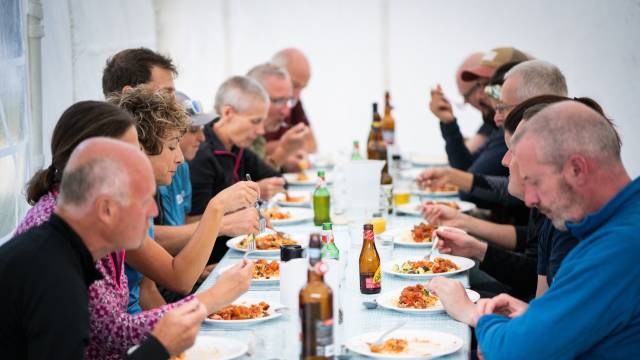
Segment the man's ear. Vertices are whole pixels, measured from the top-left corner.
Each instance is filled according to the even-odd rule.
[[[229,105],[224,105],[222,109],[222,113],[221,115],[225,118],[231,118],[235,113],[235,111],[233,107]]]
[[[573,154],[567,159],[565,163],[565,167],[564,171],[565,177],[569,183],[577,187],[583,186],[587,181],[590,172],[588,160],[583,156],[579,154]]]
[[[132,90],[133,88],[133,87],[129,85],[125,85],[122,89],[121,93],[126,93]]]
[[[108,225],[115,225],[117,221],[119,209],[115,200],[115,199],[105,196],[99,196],[95,201],[95,206],[97,211],[97,215],[101,222]]]

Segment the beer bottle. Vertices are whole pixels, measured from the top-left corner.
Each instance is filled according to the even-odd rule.
[[[394,144],[395,140],[395,121],[391,114],[392,107],[390,101],[390,95],[389,91],[385,91],[385,101],[384,116],[382,120],[382,130],[383,138],[386,144]]]
[[[325,173],[322,169],[317,172],[319,180],[313,195],[314,221],[315,226],[319,226],[326,222],[330,222],[330,194],[326,186],[325,181]]]
[[[376,294],[381,292],[381,269],[380,258],[375,245],[374,238],[373,224],[365,224],[364,226],[363,243],[359,259],[360,290],[362,294]]]
[[[372,125],[373,131],[373,135],[367,146],[367,155],[369,159],[386,161],[382,170],[381,179],[381,192],[380,207],[388,213],[391,213],[393,208],[392,206],[393,198],[392,190],[393,182],[392,178],[389,173],[387,157],[387,146],[382,137],[382,132],[380,123],[375,123]]]
[[[310,235],[308,254],[309,259],[308,282],[299,292],[299,306],[302,334],[302,350],[300,358],[305,360],[328,359],[333,358],[334,354],[333,333],[333,294],[331,289],[324,281],[323,276],[326,268],[321,261],[321,240],[319,234],[315,233]]]
[[[332,223],[324,223],[322,226],[323,230],[322,231],[322,241],[323,243],[321,252],[322,254],[322,259],[332,259],[339,260],[339,250],[336,244],[335,245],[334,237],[332,229]]]
[[[381,123],[381,118],[378,112],[378,104],[373,102],[372,107],[373,113],[372,117],[372,121],[369,135],[367,141],[367,145],[370,143],[373,137],[374,133],[374,125],[376,124],[380,125]]]

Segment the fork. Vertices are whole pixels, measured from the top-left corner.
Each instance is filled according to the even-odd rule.
[[[434,230],[434,234],[432,237],[432,244],[431,251],[429,255],[424,257],[425,259],[433,262],[436,256],[440,254],[437,248],[437,243],[439,239],[436,230]]]
[[[372,345],[381,346],[383,343],[384,338],[386,337],[394,331],[404,326],[407,323],[404,321],[399,321],[399,322],[389,329],[381,334],[376,341],[375,341],[371,343]]]
[[[256,251],[256,242],[255,235],[250,233],[249,238],[249,239],[247,243],[247,246],[244,257],[245,259],[248,257],[249,253]],[[260,223],[262,222],[262,216],[261,216],[258,203],[255,204],[256,208],[261,218]],[[250,176],[247,172],[246,176],[246,180],[248,181],[252,181]],[[262,228],[261,231],[259,232],[262,232]],[[262,225],[259,226],[262,227]]]

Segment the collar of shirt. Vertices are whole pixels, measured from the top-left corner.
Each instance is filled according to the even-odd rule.
[[[567,223],[567,228],[578,240],[582,240],[603,226],[614,216],[625,211],[625,208],[634,202],[639,201],[640,191],[640,176],[627,185],[607,203],[597,211],[587,215],[580,223]]]
[[[52,227],[67,241],[75,255],[78,259],[81,265],[84,280],[87,287],[97,280],[102,279],[102,275],[96,268],[95,262],[91,254],[82,240],[76,232],[61,218],[57,214],[53,213],[50,218],[49,221]]]
[[[208,144],[214,156],[230,156],[234,158],[233,178],[235,182],[240,181],[241,179],[238,173],[240,165],[241,160],[244,152],[244,148],[240,148],[234,145],[232,146],[231,151],[226,150],[223,143],[218,137],[213,129],[214,124],[220,120],[219,116],[206,126],[205,127],[205,137]]]

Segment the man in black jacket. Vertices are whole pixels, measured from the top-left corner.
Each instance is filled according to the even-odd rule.
[[[147,232],[148,218],[158,213],[154,200],[155,184],[149,160],[135,147],[113,139],[95,138],[81,143],[72,154],[63,174],[56,212],[44,224],[12,239],[0,248],[0,281],[4,288],[0,301],[0,354],[9,359],[82,359],[89,339],[88,287],[101,276],[95,267],[95,261],[116,250],[139,248]],[[178,354],[193,344],[199,323],[207,315],[200,304],[194,303],[178,311],[184,316],[172,316],[161,323],[132,356],[136,358],[161,359]]]

